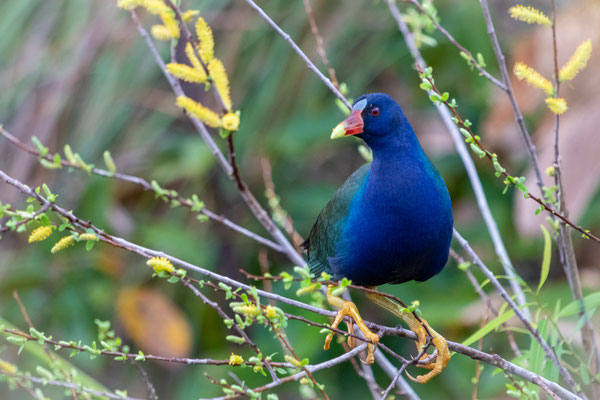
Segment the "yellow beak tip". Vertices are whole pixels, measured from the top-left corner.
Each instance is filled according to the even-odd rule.
[[[343,125],[343,123],[340,123],[334,128],[331,135],[331,139],[336,139],[342,137],[344,137],[346,131]]]

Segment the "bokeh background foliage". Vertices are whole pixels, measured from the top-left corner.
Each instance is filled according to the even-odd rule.
[[[4,0],[0,8],[0,122],[25,142],[34,134],[55,153],[67,143],[87,161],[102,165],[102,151],[110,149],[119,171],[152,179],[187,196],[197,193],[207,207],[254,231],[263,232],[190,124],[175,106],[174,96],[127,15],[111,1],[35,0]],[[215,33],[216,51],[230,74],[233,102],[242,112],[242,124],[235,137],[238,157],[245,178],[264,205],[261,157],[270,159],[277,192],[300,234],[307,234],[316,216],[338,185],[363,162],[353,140],[329,142],[329,131],[343,116],[330,93],[289,47],[242,1],[187,0],[183,5],[199,9]],[[0,316],[25,330],[20,311],[10,294],[17,289],[36,326],[56,338],[90,342],[96,338],[95,318],[110,320],[129,345],[152,354],[223,358],[240,348],[223,340],[227,332],[218,315],[182,287],[151,279],[142,259],[102,244],[87,253],[82,246],[50,256],[51,242],[28,247],[25,235],[7,234],[0,242]],[[453,200],[456,224],[490,266],[499,268],[488,235],[478,213],[466,174],[449,138],[425,95],[420,91],[410,56],[392,18],[382,1],[341,2],[313,0],[313,8],[337,77],[348,85],[351,97],[365,92],[384,91],[395,97],[405,110],[427,152],[444,176]],[[0,141],[0,169],[32,186],[45,182],[59,194],[60,204],[103,229],[202,266],[241,279],[240,268],[259,274],[259,245],[215,223],[195,221],[186,209],[173,209],[133,185],[78,172],[49,171],[5,141]],[[495,90],[466,66],[454,47],[436,32],[437,46],[422,51],[436,72],[436,83],[459,99],[461,113],[472,121],[485,140],[488,133],[500,156],[511,161],[513,170],[526,172],[527,164],[515,130],[500,140],[494,135]],[[462,272],[450,261],[444,272],[426,283],[383,287],[408,302],[418,298],[428,321],[449,339],[460,341],[478,328],[484,307]],[[517,197],[501,194],[502,186],[484,162],[479,168],[492,210],[519,274],[536,286],[542,250],[541,239],[518,234],[513,216]],[[204,371],[217,378],[227,375],[225,368],[144,363],[162,398],[185,399],[222,393],[202,376]],[[473,2],[436,1],[443,25],[467,48],[483,54],[492,73],[496,73],[494,59],[479,8]],[[70,361],[108,387],[127,389],[131,395],[145,396],[135,368],[109,359],[80,355]],[[430,383],[415,388],[423,398],[463,398],[471,393],[474,361],[457,355],[443,374]],[[301,1],[268,0],[260,3],[316,62],[315,42]],[[364,381],[346,378],[355,374],[347,363],[316,375],[332,398],[369,396]],[[319,329],[292,322],[286,332],[298,353],[314,362],[325,360]],[[505,10],[514,3],[502,0],[491,5],[505,51],[520,46],[535,30],[508,20]],[[598,249],[576,238],[575,243],[586,292],[600,288]],[[562,273],[556,264],[541,297],[541,303],[572,300]],[[479,397],[492,398],[504,393],[503,377],[485,367]],[[587,229],[600,229],[600,214],[595,187],[582,212]],[[281,352],[266,329],[257,326],[250,329],[260,347]],[[368,318],[394,325],[393,320],[357,295]],[[274,274],[292,268],[283,256],[268,252],[269,266]],[[414,351],[414,344],[403,339],[387,338],[383,341],[404,354]],[[0,202],[18,204],[24,199],[5,185],[0,190]],[[507,347],[503,335],[490,335],[484,345],[500,353]],[[280,398],[299,398],[298,383],[279,388]],[[249,370],[235,370],[252,387],[262,381]],[[18,361],[23,368],[39,363],[35,355],[25,352]],[[544,121],[539,111],[527,116],[532,132]],[[1,398],[28,398],[24,392],[8,392],[3,386]],[[14,347],[1,345],[2,358],[13,357]],[[209,96],[198,90],[194,95],[210,104]],[[510,124],[512,116],[505,117],[495,124]],[[168,45],[158,45],[167,60]]]

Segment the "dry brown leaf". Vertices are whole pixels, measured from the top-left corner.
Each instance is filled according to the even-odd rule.
[[[189,355],[192,347],[192,329],[184,314],[160,291],[150,288],[126,287],[119,292],[116,304],[118,316],[127,334],[139,349],[146,353],[172,357],[184,357]]]

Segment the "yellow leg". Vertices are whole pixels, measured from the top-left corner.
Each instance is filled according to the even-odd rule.
[[[394,314],[400,318],[407,324],[410,329],[416,333],[418,338],[417,347],[419,352],[427,345],[428,331],[431,335],[433,344],[437,351],[436,361],[425,365],[423,367],[432,370],[424,375],[419,375],[416,379],[409,376],[412,380],[421,383],[425,383],[440,373],[445,368],[451,357],[451,354],[448,348],[446,339],[430,327],[425,320],[421,318],[422,323],[410,312],[405,311],[405,309],[389,298],[373,293],[365,292],[370,300]],[[424,354],[421,359],[429,358],[429,354]]]
[[[346,316],[351,317],[366,338],[372,341],[372,344],[368,342],[368,349],[366,361],[367,364],[373,364],[374,360],[374,350],[379,341],[379,336],[371,331],[365,324],[357,309],[356,305],[352,302],[343,300],[342,298],[332,295],[331,292],[335,287],[334,285],[329,285],[327,291],[327,299],[330,304],[339,310],[331,326],[332,328],[336,328],[344,318]],[[324,350],[328,350],[334,334],[334,332],[330,332],[325,341]],[[353,337],[348,337],[348,344],[350,347],[354,347],[355,342]],[[347,323],[349,333],[354,334],[353,323]]]

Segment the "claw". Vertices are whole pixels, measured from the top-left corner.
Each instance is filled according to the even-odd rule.
[[[430,369],[431,371],[424,375],[420,375],[414,378],[408,374],[409,378],[414,381],[420,383],[426,383],[441,372],[447,365],[451,357],[451,354],[448,348],[446,339],[430,327],[428,323],[422,318],[418,327],[412,326],[411,327],[418,337],[417,348],[421,351],[427,343],[427,330],[432,336],[431,342],[436,349],[437,353],[437,356],[434,362],[419,366],[423,368]],[[424,353],[420,359],[423,360],[429,358],[430,354]]]
[[[367,350],[366,364],[370,365],[374,363],[374,351],[379,341],[379,336],[371,331],[365,324],[364,321],[360,315],[356,306],[353,302],[346,301],[336,296],[331,295],[330,292],[335,286],[329,284],[327,292],[327,298],[330,304],[339,309],[339,310],[331,326],[334,330],[343,321],[344,317],[348,316],[353,319],[353,320],[366,338],[373,343],[368,343]],[[323,349],[327,351],[330,347],[330,344],[333,338],[334,332],[330,332],[326,338]],[[348,331],[351,335],[354,334],[353,322],[347,323]],[[351,348],[355,346],[355,342],[354,337],[350,336],[348,338],[348,344]]]
[[[407,312],[401,307],[390,299],[378,294],[366,292],[367,296],[375,303],[391,312],[401,318],[417,336],[417,348],[419,352],[428,345],[427,340],[431,334],[431,342],[437,351],[437,355],[434,362],[430,362],[426,364],[417,364],[417,366],[432,370],[424,375],[420,375],[414,378],[407,373],[410,379],[419,383],[426,383],[441,372],[447,365],[451,357],[448,347],[446,339],[430,327],[428,323],[423,319],[418,319],[411,313]],[[420,360],[427,360],[433,356],[426,353],[420,357]]]

